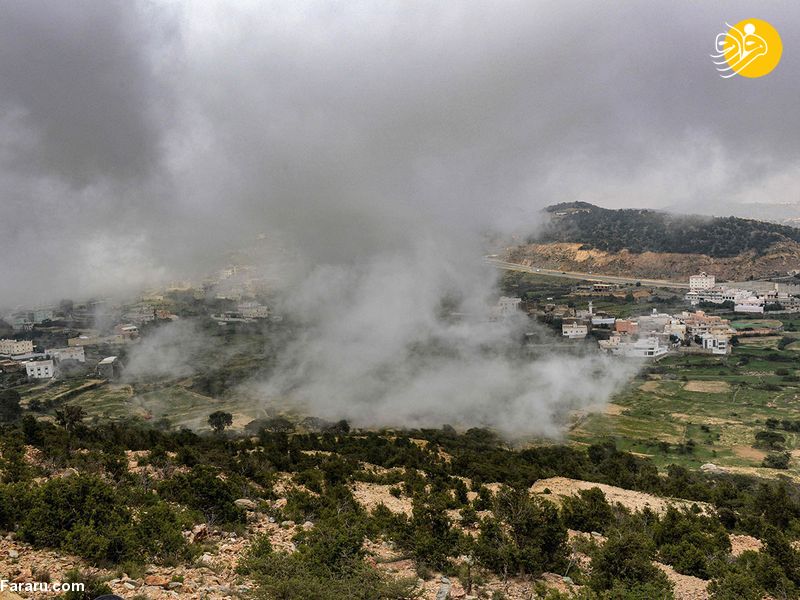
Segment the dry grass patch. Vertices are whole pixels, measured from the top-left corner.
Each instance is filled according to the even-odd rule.
[[[652,381],[647,381],[643,383],[639,386],[639,389],[644,392],[653,393],[659,391],[660,387],[659,381],[655,381],[651,380]]]
[[[729,392],[731,388],[729,383],[724,381],[711,381],[691,380],[685,384],[683,389],[690,392],[713,393],[724,393]]]
[[[767,455],[767,453],[758,449],[743,445],[738,445],[731,448],[737,456],[744,459],[760,461],[764,459]]]

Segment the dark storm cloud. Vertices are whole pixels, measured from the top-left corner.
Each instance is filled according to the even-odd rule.
[[[717,201],[796,201],[800,124],[793,111],[798,91],[800,11],[791,3],[514,2],[488,3],[279,2],[275,3],[19,2],[0,4],[0,164],[3,303],[44,300],[48,296],[90,293],[204,266],[207,259],[258,232],[278,230],[314,261],[347,261],[371,252],[392,252],[433,237],[449,248],[474,248],[475,232],[497,226],[531,228],[537,209],[550,202],[579,199],[610,205],[664,206],[682,203],[698,207]],[[749,16],[767,19],[781,32],[786,50],[777,71],[762,79],[719,79],[708,56],[720,28]]]
[[[145,176],[158,162],[158,130],[154,117],[159,107],[151,67],[147,63],[147,48],[156,38],[144,11],[125,1],[97,2],[68,2],[27,1],[0,3],[0,109],[7,118],[15,118],[31,138],[12,148],[15,152],[10,166],[32,176],[42,174],[53,175],[77,186],[85,186],[98,179],[112,178],[127,179]]]

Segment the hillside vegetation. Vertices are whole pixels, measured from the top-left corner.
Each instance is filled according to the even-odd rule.
[[[665,253],[702,254],[715,258],[730,257],[751,251],[761,254],[776,244],[789,241],[800,242],[800,228],[735,217],[706,217],[694,215],[678,215],[646,209],[607,209],[582,202],[556,204],[545,209],[549,217],[547,224],[529,243],[556,242],[582,243],[586,248],[612,252],[627,250],[634,253],[652,252]]]
[[[68,428],[28,416],[0,428],[0,528],[7,551],[0,554],[0,569],[17,579],[62,577],[67,563],[85,569],[74,578],[93,581],[93,594],[137,592],[155,600],[175,597],[250,598],[269,600],[433,600],[445,596],[452,582],[451,598],[542,598],[541,578],[548,574],[579,600],[671,599],[673,584],[656,564],[689,578],[716,600],[799,597],[800,553],[792,544],[800,531],[798,487],[790,481],[770,482],[728,473],[705,474],[672,465],[661,475],[651,460],[620,451],[608,439],[582,449],[558,446],[511,449],[486,430],[474,429],[460,435],[451,428],[402,432],[350,432],[345,421],[317,432],[302,432],[286,420],[274,420],[252,437],[194,434],[187,430],[165,431],[128,424],[87,425],[78,416]],[[623,488],[678,501],[639,506],[613,503]],[[558,495],[554,476],[604,484],[601,488],[584,485],[576,494]],[[730,540],[750,535],[759,551],[735,553]],[[550,589],[548,599],[571,597]],[[377,496],[374,502],[364,502],[363,490]]]

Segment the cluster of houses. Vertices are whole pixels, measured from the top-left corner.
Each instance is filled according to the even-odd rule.
[[[61,374],[79,369],[87,363],[86,348],[96,346],[127,344],[137,340],[139,336],[139,328],[131,323],[122,323],[101,335],[99,331],[90,329],[82,330],[78,336],[66,338],[66,346],[45,347],[42,351],[31,339],[0,339],[0,373],[14,373],[24,371],[30,380],[42,380],[51,379]],[[21,320],[10,319],[13,328],[24,332],[30,329],[29,324],[38,325],[43,323],[49,330],[56,326],[52,323],[45,323],[39,319],[46,317],[45,321],[53,321],[54,314],[52,310],[46,313],[38,308],[34,311],[23,311],[14,314]],[[119,374],[119,364],[115,363],[111,370],[102,367],[108,359],[103,359],[98,362],[97,374],[103,378],[106,371],[115,376]],[[64,331],[69,331],[69,327],[60,327]]]
[[[221,325],[232,323],[251,323],[261,319],[266,319],[270,317],[270,311],[268,306],[252,301],[248,302],[240,302],[234,310],[225,311],[218,314],[212,314],[211,318],[216,321]]]
[[[598,341],[600,348],[615,355],[638,358],[657,358],[665,355],[672,349],[678,349],[682,352],[724,355],[730,353],[730,340],[734,333],[729,321],[718,316],[706,314],[703,310],[681,312],[673,315],[659,312],[655,309],[650,314],[628,319],[619,319],[609,315],[595,312],[590,300],[588,310],[574,310],[574,316],[563,317],[561,328],[562,336],[572,340],[586,338],[593,329],[601,329],[607,337]]]
[[[771,305],[790,311],[800,310],[800,298],[790,292],[799,291],[796,286],[784,284],[757,282],[748,282],[746,288],[730,284],[718,284],[714,276],[703,272],[689,277],[689,291],[684,298],[693,306],[703,303],[719,304],[732,303],[734,312],[760,314],[764,313],[765,309]]]
[[[640,316],[635,319],[620,319],[615,321],[612,335],[606,340],[599,340],[599,345],[603,350],[628,357],[657,358],[666,354],[673,348],[685,353],[700,353],[722,355],[728,354],[731,348],[730,341],[735,332],[731,327],[729,321],[715,315],[709,315],[700,310],[692,312],[686,311],[673,315],[662,313],[653,310],[652,314]]]
[[[66,361],[75,361],[79,363],[86,363],[84,347],[47,348],[42,352],[36,352],[32,341],[24,340],[2,339],[0,343],[0,372],[12,372],[24,370],[29,379],[50,379],[54,377],[59,366]]]
[[[126,344],[135,341],[139,338],[139,330],[137,326],[130,323],[116,325],[111,333],[107,335],[102,335],[96,330],[84,330],[78,336],[68,339],[67,343],[69,347],[112,345]]]
[[[0,372],[10,373],[24,370],[28,378],[32,380],[42,380],[51,379],[56,376],[67,361],[74,361],[78,363],[86,363],[85,351],[83,346],[74,346],[63,348],[49,348],[41,352],[35,352],[32,343],[28,341],[29,347],[27,352],[23,354],[0,353]],[[121,366],[116,356],[102,358],[97,364],[96,375],[102,378],[111,379],[117,378],[121,372]],[[0,348],[8,349],[8,342],[20,343],[13,340],[0,340]]]

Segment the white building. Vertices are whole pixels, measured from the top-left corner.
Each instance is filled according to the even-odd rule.
[[[25,363],[26,372],[28,377],[32,379],[51,379],[54,375],[54,364],[52,360],[40,360],[36,361],[29,361]]]
[[[651,313],[651,314],[638,317],[639,332],[646,333],[659,333],[664,331],[666,326],[670,324],[673,320],[672,316],[664,313],[660,313],[654,308]]]
[[[726,335],[717,335],[708,333],[701,335],[702,346],[704,350],[708,351],[712,354],[718,354],[723,355],[729,353],[730,350],[729,339]]]
[[[656,358],[666,355],[669,350],[667,346],[662,344],[658,338],[654,337],[641,338],[635,341],[622,341],[621,336],[613,336],[608,340],[601,340],[599,344],[601,348],[613,354],[631,358]]]
[[[704,272],[702,272],[698,275],[693,275],[689,277],[689,281],[690,291],[695,291],[706,290],[712,288],[716,285],[716,280],[714,275],[708,275]]]
[[[588,334],[588,326],[585,324],[580,324],[576,322],[562,323],[562,336],[567,337],[570,339],[580,339],[585,338]]]
[[[108,379],[114,379],[120,374],[121,366],[117,356],[110,356],[104,358],[98,362],[97,371],[98,376]]]
[[[691,291],[686,294],[685,298],[693,305],[704,302],[719,304],[726,302],[738,303],[754,295],[754,291],[745,289],[721,286],[715,286],[707,289]]]
[[[66,360],[75,360],[82,363],[85,363],[85,351],[83,346],[73,346],[64,348],[48,349],[44,352],[57,362],[60,362]]]
[[[32,354],[34,349],[32,340],[25,340],[19,341],[11,339],[2,339],[0,342],[0,355],[13,356],[17,355]]]
[[[755,313],[759,314],[764,313],[764,298],[750,297],[741,301],[734,306],[734,312],[747,313]]]
[[[256,302],[247,302],[243,303],[240,303],[237,308],[238,312],[245,318],[256,319],[264,319],[269,317],[269,308]]]
[[[597,326],[612,326],[616,323],[616,318],[612,316],[600,315],[592,316],[591,321],[592,325]]]
[[[521,299],[516,297],[511,297],[501,296],[494,308],[494,314],[499,317],[506,317],[515,314],[519,309],[521,303]]]

